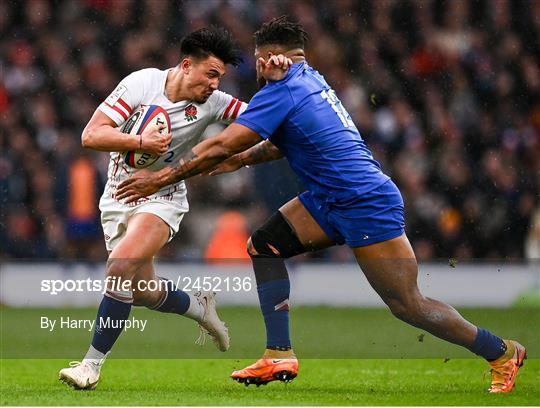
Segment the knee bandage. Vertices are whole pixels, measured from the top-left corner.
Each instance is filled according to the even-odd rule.
[[[288,279],[288,275],[284,265],[283,260],[302,253],[306,251],[303,245],[298,238],[294,230],[289,224],[282,214],[278,211],[259,229],[251,236],[251,246],[248,251],[253,260],[256,279],[258,284],[263,282],[280,279]]]

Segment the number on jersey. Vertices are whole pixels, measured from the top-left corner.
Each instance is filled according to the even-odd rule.
[[[350,116],[344,108],[341,102],[337,97],[333,89],[323,90],[321,93],[322,98],[327,101],[338,116],[345,128],[346,127],[353,127],[355,126]]]

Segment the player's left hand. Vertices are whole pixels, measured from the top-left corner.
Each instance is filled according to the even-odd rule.
[[[119,184],[116,194],[116,198],[120,200],[125,199],[124,203],[128,204],[137,200],[148,196],[157,192],[160,188],[157,182],[155,173],[144,169],[137,172],[127,180],[125,180]]]
[[[286,76],[288,71],[293,64],[291,59],[281,54],[276,55],[271,55],[266,61],[262,57],[257,60],[258,70],[263,78],[267,81],[278,81],[282,79]]]

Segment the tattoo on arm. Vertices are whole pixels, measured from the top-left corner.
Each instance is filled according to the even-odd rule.
[[[235,153],[243,151],[249,147],[253,146],[261,139],[254,132],[238,131],[238,128],[235,133],[225,135],[226,129],[223,133],[223,137],[218,136],[205,140],[198,144],[180,158],[176,167],[168,167],[160,170],[156,184],[163,186],[172,184],[191,177],[211,169],[218,164],[226,160]]]
[[[197,167],[195,161],[199,158],[191,149],[187,154],[180,158],[178,166],[174,167],[172,173],[174,178],[174,182],[182,180],[190,177],[199,173],[200,171]]]
[[[242,154],[242,162],[246,165],[250,165],[278,159],[283,156],[279,149],[270,142],[264,141],[249,149]]]

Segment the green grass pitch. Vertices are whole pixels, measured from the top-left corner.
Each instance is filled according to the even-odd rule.
[[[87,347],[92,333],[80,330],[48,332],[39,328],[40,316],[56,317],[63,315],[80,318],[93,318],[96,310],[86,309],[46,310],[1,308],[0,367],[0,404],[5,405],[440,405],[540,405],[540,309],[469,309],[459,310],[470,320],[503,336],[518,339],[527,346],[529,357],[520,373],[515,391],[507,395],[491,395],[485,392],[489,384],[488,367],[480,358],[470,358],[469,353],[398,321],[385,310],[374,309],[294,308],[291,321],[293,340],[301,362],[299,376],[290,384],[274,383],[259,387],[241,385],[227,378],[231,371],[251,363],[260,353],[264,344],[263,324],[256,308],[225,308],[220,312],[230,326],[232,341],[229,353],[218,353],[209,343],[202,349],[192,343],[198,331],[193,323],[177,316],[159,314],[137,308],[132,315],[148,319],[148,329],[143,333],[131,331],[122,334],[113,354],[103,369],[101,382],[95,391],[73,391],[57,381],[58,370],[66,366],[70,359],[79,359]]]

